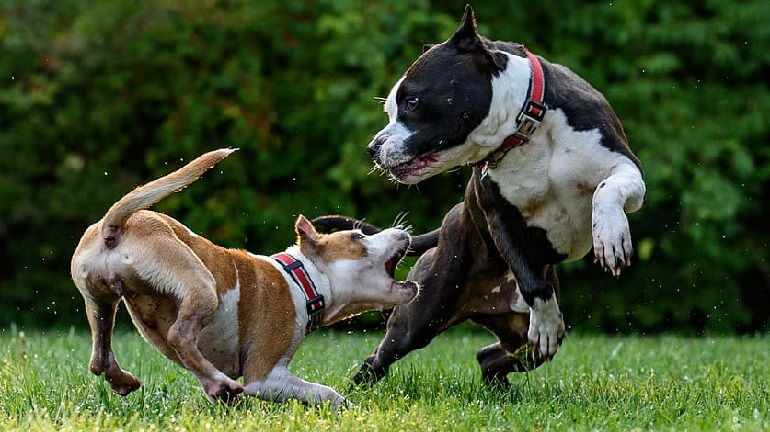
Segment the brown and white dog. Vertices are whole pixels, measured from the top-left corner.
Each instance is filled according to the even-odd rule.
[[[327,325],[367,310],[390,307],[410,302],[419,290],[413,281],[395,282],[394,268],[409,246],[409,234],[402,229],[392,228],[368,237],[356,229],[327,235],[319,234],[304,216],[299,216],[295,225],[298,241],[284,252],[269,257],[221,247],[193,233],[185,226],[167,215],[144,209],[187,186],[235,150],[222,148],[205,154],[175,172],[135,189],[113,205],[101,220],[87,229],[75,251],[71,265],[71,276],[84,299],[93,342],[90,370],[98,376],[103,373],[115,392],[126,396],[141,385],[136,377],[119,366],[112,351],[111,338],[117,307],[121,300],[125,303],[134,324],[145,339],[168,358],[194,373],[210,399],[229,402],[242,392],[265,400],[283,401],[292,397],[311,404],[328,402],[335,407],[348,402],[328,386],[303,381],[286,368],[304,336],[318,325]],[[243,385],[235,381],[242,376]]]

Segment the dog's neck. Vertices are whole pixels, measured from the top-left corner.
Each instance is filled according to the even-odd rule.
[[[330,286],[330,280],[324,269],[319,268],[314,261],[303,253],[299,247],[295,245],[289,248],[282,253],[278,253],[271,256],[282,268],[293,294],[302,295],[302,301],[295,301],[296,314],[307,317],[306,333],[310,333],[320,327],[329,323],[328,308],[333,299]]]
[[[491,161],[498,162],[510,149],[523,144],[528,141],[534,130],[522,139],[519,128],[522,124],[520,116],[523,110],[527,110],[532,105],[525,105],[531,99],[535,99],[537,104],[541,104],[544,97],[544,90],[533,97],[532,89],[544,88],[545,82],[541,68],[538,74],[534,69],[542,67],[537,59],[529,53],[524,57],[503,53],[509,57],[508,67],[497,76],[492,79],[493,97],[487,117],[469,136],[470,140],[478,145],[480,154],[473,164],[484,164]],[[532,112],[544,114],[544,108],[536,107]],[[530,81],[534,78],[540,80],[539,85],[532,86]]]
[[[522,101],[513,106],[522,106],[515,116],[514,121],[515,128],[511,134],[506,136],[498,147],[477,163],[481,168],[481,175],[485,176],[489,168],[495,168],[511,149],[528,143],[544,119],[547,110],[544,102],[545,92],[545,79],[541,62],[530,52],[525,50],[526,60],[529,67],[529,77]],[[525,87],[516,85],[517,90]],[[494,108],[494,99],[490,111]]]

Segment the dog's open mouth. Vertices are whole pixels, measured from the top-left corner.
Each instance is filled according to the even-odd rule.
[[[427,173],[433,170],[435,165],[438,160],[438,153],[428,153],[411,159],[408,161],[395,166],[389,169],[389,171],[394,178],[400,181],[411,181],[422,178]]]
[[[391,278],[395,279],[395,274],[396,268],[398,264],[405,255],[405,250],[398,250],[394,256],[385,263],[385,270]]]
[[[413,295],[417,293],[418,285],[416,282],[408,280],[402,281],[397,281],[395,278],[396,267],[406,254],[406,248],[401,250],[397,251],[395,255],[385,263],[385,270],[392,280],[391,287],[396,290],[403,290],[410,291]]]

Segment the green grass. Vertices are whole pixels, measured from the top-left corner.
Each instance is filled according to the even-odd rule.
[[[326,407],[309,408],[298,403],[274,404],[247,398],[233,408],[209,404],[192,375],[161,357],[134,332],[115,335],[116,357],[124,368],[135,373],[143,383],[141,389],[125,398],[112,393],[105,381],[88,373],[90,336],[83,331],[21,334],[14,330],[0,330],[0,430],[49,431],[114,430],[137,431],[164,430],[193,431],[220,430],[417,431],[498,430],[770,430],[770,344],[767,338],[594,337],[570,335],[553,362],[529,374],[510,375],[513,387],[505,391],[489,389],[482,384],[474,357],[476,349],[492,341],[489,334],[462,328],[441,336],[425,349],[413,353],[392,367],[389,375],[377,385],[369,389],[348,390],[348,378],[380,339],[381,333],[318,332],[306,340],[291,366],[300,377],[330,385],[347,396],[356,405],[351,409],[335,412]]]

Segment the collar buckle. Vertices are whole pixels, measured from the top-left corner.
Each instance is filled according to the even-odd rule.
[[[541,103],[539,103],[529,98],[516,118],[518,125],[517,129],[513,134],[525,141],[528,141],[530,137],[541,123],[544,117],[547,108]]]
[[[314,327],[320,326],[323,316],[323,312],[325,308],[325,300],[323,294],[317,294],[316,296],[306,301],[306,311],[309,318]]]
[[[301,288],[306,299],[306,311],[308,318],[308,322],[306,328],[306,333],[310,333],[318,328],[322,325],[325,307],[325,299],[323,295],[319,293],[302,262],[287,253],[277,253],[272,256],[290,276],[296,285]]]

